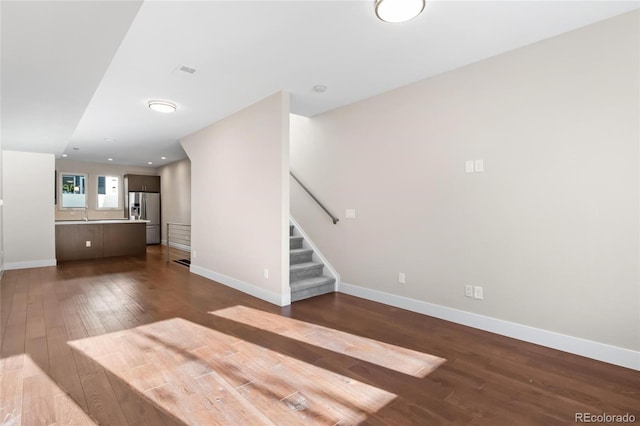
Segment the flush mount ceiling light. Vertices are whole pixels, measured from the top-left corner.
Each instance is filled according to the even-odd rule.
[[[320,84],[313,86],[312,90],[317,93],[322,93],[326,92],[327,88],[327,86]]]
[[[376,0],[375,5],[375,11],[378,18],[385,22],[394,23],[405,22],[419,15],[425,7],[425,0]]]
[[[168,101],[158,100],[149,100],[148,103],[149,108],[155,111],[159,112],[168,113],[176,111],[177,107],[174,103]]]

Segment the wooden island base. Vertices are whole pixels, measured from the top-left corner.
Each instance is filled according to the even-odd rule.
[[[146,222],[127,222],[123,221],[111,223],[92,222],[68,224],[56,223],[56,258],[58,262],[62,261],[120,256],[144,256],[146,252]]]

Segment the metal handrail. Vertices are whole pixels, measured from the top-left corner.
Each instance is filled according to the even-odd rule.
[[[330,217],[331,218],[334,225],[340,220],[335,216],[318,200],[302,182],[290,171],[290,174],[293,178],[311,197]]]
[[[166,252],[166,262],[173,260],[184,265],[190,264],[191,238],[191,225],[182,223],[167,222],[166,227],[166,241],[167,245]]]

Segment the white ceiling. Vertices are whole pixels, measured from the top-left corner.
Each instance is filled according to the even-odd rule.
[[[2,44],[1,63],[1,128],[2,149],[67,154],[71,160],[106,162],[110,156],[118,164],[159,166],[185,157],[179,139],[282,89],[291,93],[292,113],[311,116],[635,9],[640,7],[639,1],[429,1],[421,16],[405,24],[388,24],[375,19],[372,1],[145,1],[13,2],[1,1]],[[147,109],[146,101],[159,98],[174,101],[179,107],[174,114],[161,114]],[[180,64],[197,69],[193,75],[178,70]],[[320,95],[311,88],[320,83],[329,89]]]

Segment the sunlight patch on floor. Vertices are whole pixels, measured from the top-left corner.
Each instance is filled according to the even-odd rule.
[[[21,354],[4,358],[0,362],[0,394],[1,398],[0,417],[0,425],[7,426],[43,424],[76,425],[92,425],[96,424],[74,400],[68,393],[64,390],[26,354]],[[22,395],[27,395],[26,401]]]
[[[239,305],[211,312],[210,314],[236,321],[328,350],[416,377],[421,378],[433,371],[445,362],[444,358],[397,346],[341,331],[302,321],[285,317],[244,306]]]
[[[68,342],[73,348],[108,371],[112,378],[142,397],[141,404],[149,404],[187,424],[315,424],[360,423],[395,399],[395,394],[328,369],[305,362],[240,338],[178,318],[174,318],[122,331]],[[242,327],[253,336],[265,338],[263,331]],[[258,323],[249,323],[252,328]]]

